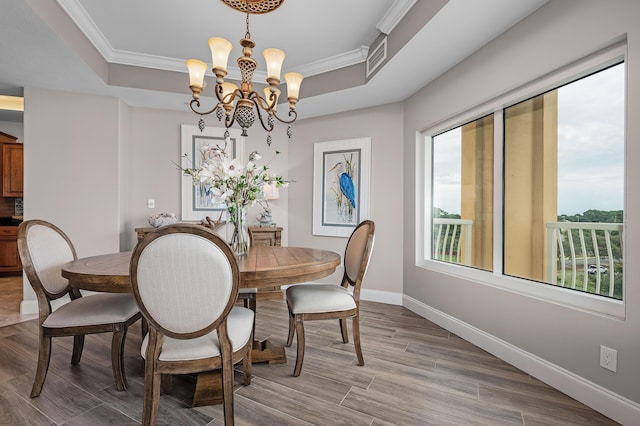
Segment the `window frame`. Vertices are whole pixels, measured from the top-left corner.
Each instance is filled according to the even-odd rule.
[[[540,282],[503,275],[503,238],[504,142],[504,109],[525,100],[620,63],[627,63],[626,40],[607,48],[468,110],[455,114],[447,119],[433,124],[415,133],[416,171],[416,210],[415,215],[417,235],[415,248],[416,256],[415,262],[417,267],[473,281],[479,284],[501,289],[566,307],[622,319],[626,316],[626,272],[623,276],[622,300],[612,299]],[[490,114],[494,114],[494,185],[493,268],[492,272],[431,259],[433,206],[431,165],[432,161],[432,137]],[[624,212],[623,223],[627,224],[627,155],[624,157]],[[628,68],[625,64],[625,113],[624,145],[626,150]],[[622,264],[626,265],[626,253],[624,251]],[[626,247],[626,232],[622,237]]]

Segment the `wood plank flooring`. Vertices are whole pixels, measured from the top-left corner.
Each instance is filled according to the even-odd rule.
[[[287,350],[288,363],[278,365],[254,364],[251,386],[242,387],[240,373],[236,375],[235,416],[238,425],[459,425],[616,425],[611,420],[402,307],[362,301],[361,329],[365,366],[357,366],[352,344],[342,344],[337,320],[309,322],[306,327],[307,347],[301,377],[292,377],[295,355],[295,344]],[[142,361],[139,355],[140,328],[137,324],[132,327],[126,342],[126,364],[129,386],[128,391],[118,392],[115,388],[109,360],[110,335],[87,336],[81,364],[70,366],[72,340],[65,338],[54,339],[50,369],[41,397],[29,399],[37,357],[37,320],[0,327],[0,424],[25,425],[139,425],[141,418],[143,392]],[[218,406],[189,408],[195,381],[188,375],[174,378],[171,394],[161,396],[158,425],[223,425],[222,408]],[[256,336],[285,344],[288,324],[285,301],[265,301],[259,303]]]
[[[37,314],[29,315],[20,315],[20,306],[23,296],[23,290],[22,275],[17,276],[0,276],[0,327],[21,322],[30,319],[37,318]]]

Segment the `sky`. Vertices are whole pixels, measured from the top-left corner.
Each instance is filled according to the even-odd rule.
[[[621,64],[569,84],[558,89],[558,214],[574,215],[590,209],[605,210],[623,210],[624,200],[624,94],[625,66]],[[434,205],[450,213],[460,213],[460,138],[460,127],[435,137],[434,150]]]

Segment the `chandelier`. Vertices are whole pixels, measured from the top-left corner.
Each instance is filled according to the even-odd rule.
[[[263,53],[267,67],[267,79],[268,87],[264,88],[262,95],[253,89],[252,77],[258,65],[256,60],[251,57],[255,43],[251,38],[249,27],[249,15],[269,13],[279,7],[285,0],[220,0],[237,11],[246,12],[246,34],[240,41],[243,55],[236,60],[241,74],[241,86],[223,80],[227,73],[227,61],[233,45],[225,39],[217,37],[210,38],[208,42],[211,50],[213,73],[216,77],[215,92],[218,102],[210,111],[200,111],[200,95],[205,85],[204,78],[208,65],[204,62],[196,59],[186,60],[190,78],[190,87],[193,98],[189,104],[192,111],[200,116],[199,127],[202,132],[205,126],[203,116],[215,112],[219,121],[223,120],[227,129],[237,122],[242,130],[242,136],[248,136],[247,130],[256,120],[256,115],[264,130],[268,132],[267,143],[270,147],[272,140],[270,132],[274,129],[276,120],[288,125],[287,134],[290,139],[292,132],[291,124],[298,118],[295,106],[299,99],[299,90],[303,77],[300,73],[290,72],[284,75],[287,84],[289,108],[288,118],[279,117],[276,113],[277,103],[281,92],[278,88],[281,69],[285,54],[282,50],[271,48],[265,49]]]

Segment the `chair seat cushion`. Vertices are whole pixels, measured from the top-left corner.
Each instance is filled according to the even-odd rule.
[[[192,339],[177,339],[165,336],[162,349],[159,360],[164,361],[193,360],[220,356],[220,348],[216,330],[206,335]],[[251,337],[253,328],[254,314],[252,310],[241,307],[233,307],[227,318],[227,331],[232,344],[232,349],[234,353],[246,345]],[[141,355],[145,359],[148,342],[148,333],[143,340],[141,347]]]
[[[139,309],[132,294],[109,294],[105,293],[85,296],[71,301],[61,306],[47,317],[42,325],[47,328],[57,328],[107,324],[125,322],[138,313]]]
[[[350,310],[356,308],[356,304],[352,295],[348,289],[337,285],[331,285],[312,284],[308,285],[297,285],[288,287],[286,291],[287,302],[293,314],[332,312]]]

